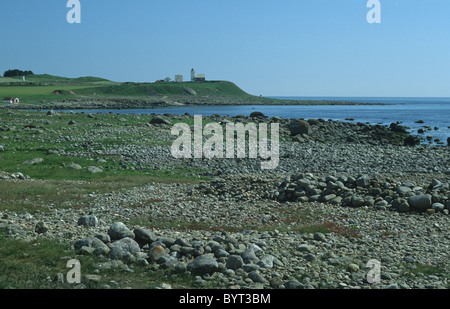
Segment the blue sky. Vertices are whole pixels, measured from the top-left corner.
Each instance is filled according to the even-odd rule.
[[[365,18],[370,9],[366,7],[367,0],[191,0],[187,1],[179,0],[81,0],[81,24],[68,24],[66,0],[1,0],[0,36],[4,45],[0,52],[0,72],[13,69],[31,70],[37,74],[45,73],[67,77],[98,76],[117,81],[133,81],[150,82],[182,73],[187,80],[192,67],[199,73],[205,73],[208,80],[231,80],[250,94],[269,96],[399,96],[450,97],[450,0],[381,0],[382,24],[369,24]]]

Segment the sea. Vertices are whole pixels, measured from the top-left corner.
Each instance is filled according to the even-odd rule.
[[[177,106],[131,109],[74,110],[73,112],[132,114],[161,114],[168,113],[181,115],[187,113],[194,115],[200,115],[207,116],[215,114],[219,114],[224,116],[249,115],[254,111],[258,111],[269,117],[275,116],[293,119],[319,119],[355,122],[384,125],[388,126],[392,123],[400,122],[402,126],[409,127],[408,132],[424,137],[424,144],[438,144],[447,145],[447,140],[450,136],[450,98],[382,97],[306,97],[302,96],[296,97],[272,96],[268,98],[287,100],[316,100],[370,103],[370,105],[252,105],[224,105],[192,106]],[[426,131],[420,135],[417,131],[422,128]],[[426,139],[427,135],[432,137],[430,142]]]

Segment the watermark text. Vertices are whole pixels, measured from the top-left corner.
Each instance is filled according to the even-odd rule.
[[[171,149],[172,156],[175,158],[193,158],[197,159],[206,158],[210,159],[215,158],[246,158],[248,149],[248,158],[257,158],[258,152],[261,159],[266,160],[261,162],[261,169],[275,169],[279,163],[279,123],[270,123],[270,148],[269,150],[268,123],[261,123],[258,125],[254,123],[225,123],[225,135],[222,125],[218,123],[208,123],[203,127],[202,116],[196,115],[194,119],[193,137],[191,128],[188,124],[182,123],[175,124],[172,128],[171,134],[179,137],[173,143]],[[224,139],[226,143],[225,152],[224,154]],[[204,143],[203,138],[207,138]]]
[[[72,24],[75,23],[80,24],[81,22],[81,4],[79,0],[68,0],[67,4],[67,8],[71,8],[67,14],[66,18],[68,23]]]
[[[381,281],[381,264],[378,260],[372,259],[373,260],[369,260],[366,265],[370,270],[367,274],[366,279],[369,284],[380,283]]]
[[[377,24],[381,23],[381,4],[379,0],[369,0],[367,3],[367,7],[372,9],[367,13],[367,14],[366,18],[368,23],[373,24],[373,23],[377,23]]]

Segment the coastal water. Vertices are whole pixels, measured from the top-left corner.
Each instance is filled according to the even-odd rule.
[[[346,101],[366,103],[378,103],[383,105],[271,105],[246,105],[232,106],[226,105],[214,106],[176,106],[139,109],[121,109],[77,110],[73,112],[105,113],[132,114],[160,114],[169,113],[182,115],[187,112],[192,115],[201,115],[206,116],[217,114],[225,116],[248,115],[256,110],[270,117],[276,116],[284,118],[301,118],[308,119],[315,118],[330,119],[340,121],[347,121],[368,123],[372,124],[389,125],[394,122],[401,121],[403,126],[409,127],[411,132],[415,134],[419,128],[425,129],[425,133],[419,135],[425,137],[429,135],[447,144],[447,139],[450,135],[450,98],[384,98],[354,97],[350,98],[342,97],[271,97],[273,98],[291,100],[313,100]],[[424,123],[417,123],[420,119]],[[432,130],[427,130],[428,126]]]

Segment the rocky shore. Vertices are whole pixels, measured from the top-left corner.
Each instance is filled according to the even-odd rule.
[[[148,108],[166,106],[198,106],[231,105],[384,105],[380,103],[371,104],[359,102],[339,101],[311,100],[285,100],[257,97],[250,99],[226,96],[174,96],[148,96],[144,98],[136,97],[103,97],[99,98],[93,97],[65,99],[46,102],[42,101],[41,104],[28,104],[22,103],[16,106],[4,105],[0,105],[0,109],[26,109],[37,110],[41,109],[46,110],[52,109],[57,110],[98,109],[123,109]]]
[[[45,129],[38,137],[43,142],[50,140],[55,145],[70,141],[78,146],[67,150],[47,148],[47,153],[69,158],[65,168],[79,168],[69,164],[70,158],[117,158],[123,169],[148,170],[181,167],[197,172],[196,177],[209,176],[211,180],[198,183],[152,183],[121,192],[90,194],[84,207],[64,208],[49,204],[48,210],[31,214],[0,210],[0,227],[9,238],[28,241],[41,238],[58,239],[71,245],[73,250],[72,256],[93,255],[99,260],[92,274],[85,274],[81,288],[88,281],[94,281],[100,288],[127,288],[102,281],[102,273],[112,270],[133,272],[143,269],[150,275],[153,271],[164,270],[170,273],[193,275],[193,287],[239,288],[244,289],[357,289],[374,288],[405,289],[448,289],[449,283],[450,148],[446,146],[421,146],[395,123],[390,128],[359,123],[346,123],[317,119],[292,121],[275,117],[270,119],[261,115],[229,117],[212,116],[205,119],[222,123],[256,121],[280,124],[280,164],[276,170],[261,170],[260,159],[176,159],[171,156],[169,143],[175,139],[170,133],[171,121],[187,121],[191,116],[164,115],[161,122],[149,122],[144,126],[109,126],[106,116],[89,115],[96,126],[77,134],[71,134],[70,128],[77,125],[76,121],[65,130],[47,137]],[[102,139],[131,135],[139,137],[139,143],[110,145],[102,145]],[[0,182],[39,182],[23,174],[1,172]],[[378,280],[374,283],[368,275],[373,268],[374,259],[381,266]],[[148,134],[159,140],[157,145],[145,144]],[[101,173],[114,168],[106,166],[95,171]],[[49,114],[49,121],[59,115]],[[10,151],[6,146],[1,151]]]

